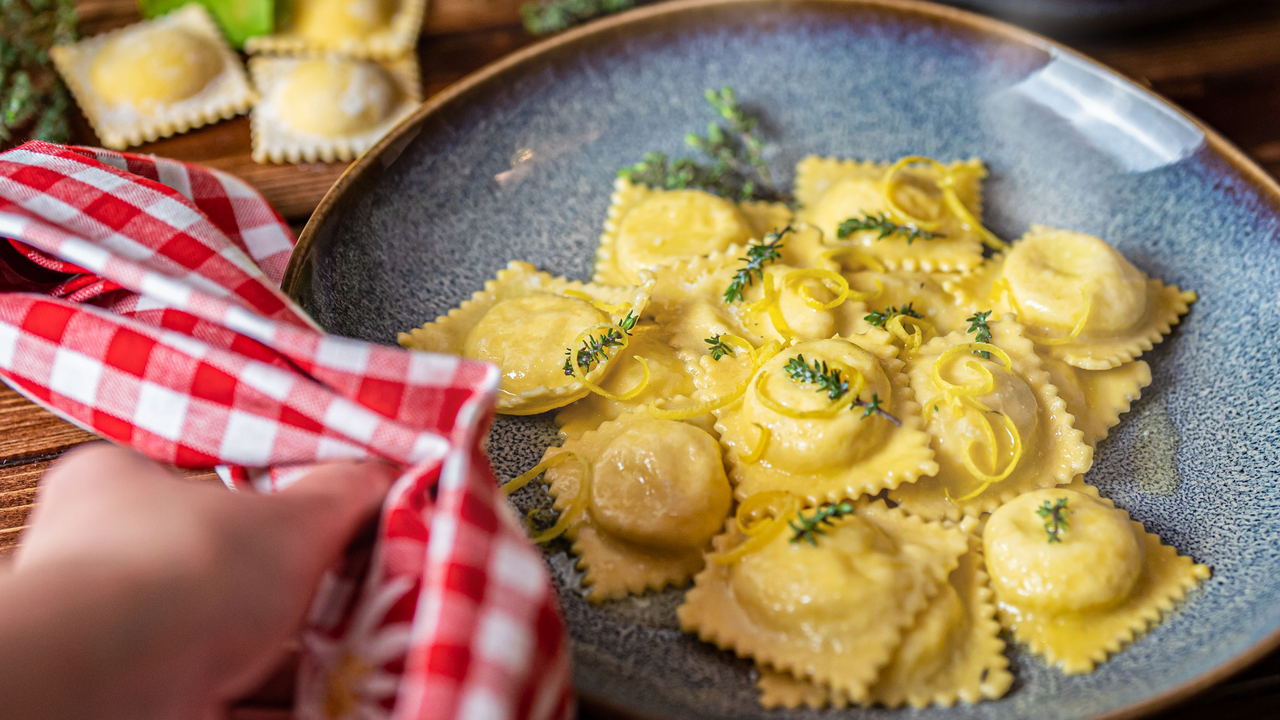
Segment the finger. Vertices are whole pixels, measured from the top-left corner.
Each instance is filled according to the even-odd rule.
[[[393,466],[380,462],[338,462],[320,466],[280,493],[262,499],[271,506],[269,511],[280,516],[280,527],[288,527],[290,535],[309,542],[322,561],[321,568],[341,550],[364,522],[376,515],[397,473]]]

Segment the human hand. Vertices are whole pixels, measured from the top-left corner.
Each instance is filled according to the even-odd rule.
[[[0,702],[7,717],[179,718],[190,720],[224,717],[226,703],[256,687],[278,663],[302,621],[322,575],[365,521],[374,516],[395,474],[382,463],[335,463],[323,465],[288,489],[271,497],[232,493],[214,485],[188,481],[133,452],[100,443],[71,452],[45,473],[37,503],[10,574],[0,577]]]

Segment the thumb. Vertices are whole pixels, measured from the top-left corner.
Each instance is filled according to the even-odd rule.
[[[279,520],[278,526],[309,546],[308,554],[323,563],[329,561],[339,553],[367,520],[376,516],[386,495],[397,475],[396,469],[383,461],[364,462],[333,462],[319,466],[284,490],[272,496],[261,498]]]

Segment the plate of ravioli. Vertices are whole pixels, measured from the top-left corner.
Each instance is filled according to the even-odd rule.
[[[480,72],[431,100],[343,175],[302,235],[284,285],[329,332],[491,361],[502,369],[487,451],[499,480],[554,573],[574,647],[575,681],[585,707],[638,718],[1121,718],[1151,713],[1220,680],[1280,644],[1279,388],[1280,348],[1267,340],[1280,330],[1280,188],[1230,145],[1174,107],[1092,61],[1030,33],[953,9],[895,0],[686,0],[616,16],[532,47]]]

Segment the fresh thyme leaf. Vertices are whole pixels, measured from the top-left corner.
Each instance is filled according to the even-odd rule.
[[[911,224],[899,224],[892,220],[883,212],[879,212],[873,215],[864,211],[861,218],[853,217],[847,219],[840,223],[837,229],[837,237],[844,240],[855,232],[866,231],[877,231],[877,241],[895,235],[906,238],[910,246],[915,240],[927,240],[944,237],[944,234],[928,231]]]
[[[635,326],[639,319],[632,311],[628,311],[627,315],[624,318],[619,324],[619,325],[628,336],[632,335],[631,331]]]
[[[894,317],[900,315],[919,319],[923,317],[913,307],[913,301],[899,308],[892,306],[888,306],[882,311],[873,311],[864,317],[865,320],[875,327],[883,327]]]
[[[793,532],[791,542],[797,543],[803,540],[813,546],[817,545],[817,536],[824,534],[834,526],[834,520],[853,514],[855,510],[854,506],[850,502],[825,503],[814,511],[812,517],[805,517],[803,511],[797,512],[797,520],[787,521]]]
[[[789,201],[791,196],[773,185],[769,168],[763,156],[765,143],[759,133],[760,127],[759,119],[745,111],[731,87],[725,86],[718,90],[706,90],[706,99],[728,127],[711,122],[705,136],[692,133],[686,136],[686,144],[704,153],[713,162],[704,164],[690,158],[669,159],[664,153],[648,152],[642,162],[620,170],[618,175],[635,183],[663,189],[698,189],[735,200],[760,200]]]
[[[574,353],[572,349],[566,348],[566,358],[562,368],[566,376],[575,376],[575,369],[579,368],[589,373],[592,365],[608,360],[608,348],[622,346],[623,332],[629,337],[639,319],[633,312],[629,311],[618,325],[622,333],[611,327],[597,337],[592,335],[583,340],[583,345]]]
[[[747,264],[737,271],[723,295],[725,302],[735,302],[743,299],[746,286],[750,286],[758,279],[763,279],[763,266],[781,259],[782,239],[793,230],[790,225],[780,231],[776,229],[765,236],[761,242],[748,245],[746,257],[738,258]]]
[[[0,148],[29,139],[36,139],[64,143],[69,140],[70,132],[66,114],[71,102],[70,95],[51,64],[47,49],[53,45],[74,42],[77,38],[77,18],[73,0],[0,0]]]
[[[1069,523],[1066,517],[1070,514],[1067,498],[1058,498],[1056,504],[1052,504],[1047,500],[1043,501],[1042,506],[1035,511],[1044,521],[1044,528],[1048,537],[1047,544],[1062,543],[1060,535],[1063,530],[1069,529]]]
[[[867,402],[856,397],[850,407],[863,407],[863,412],[862,417],[865,418],[875,414],[887,420],[897,426],[901,427],[901,420],[886,411],[882,407],[882,401],[878,396],[878,394],[873,392],[871,401]]]
[[[712,358],[715,362],[725,356],[734,357],[735,355],[733,349],[722,341],[720,334],[716,334],[711,337],[705,339],[705,342],[711,346],[709,351]]]
[[[619,12],[632,8],[635,4],[634,0],[548,0],[544,2],[526,2],[520,9],[525,29],[532,35],[544,35],[559,32],[594,18]]]
[[[837,400],[844,396],[849,390],[849,383],[838,369],[829,368],[825,361],[814,361],[811,366],[807,364],[802,354],[790,359],[783,369],[794,382],[818,385],[820,391],[825,391],[831,400]]]
[[[975,333],[975,341],[978,343],[990,343],[992,339],[992,334],[988,323],[988,319],[992,311],[988,310],[983,312],[976,312],[965,320],[971,324],[966,332]],[[979,355],[985,359],[990,359],[990,352],[986,351],[975,351],[975,354]]]

